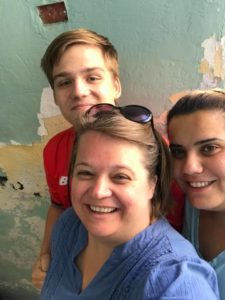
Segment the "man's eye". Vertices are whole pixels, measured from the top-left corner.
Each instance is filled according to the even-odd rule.
[[[179,147],[170,147],[171,154],[173,158],[177,159],[181,159],[185,156],[185,152],[184,149],[183,149]]]
[[[91,82],[99,81],[101,78],[100,76],[93,75],[88,77],[88,81]]]
[[[63,87],[67,86],[71,84],[71,80],[65,79],[66,80],[62,80],[55,83],[56,87]]]

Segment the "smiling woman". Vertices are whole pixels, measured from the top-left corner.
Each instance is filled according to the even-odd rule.
[[[140,231],[147,227],[151,223],[150,216],[151,209],[150,204],[150,200],[153,196],[156,181],[154,177],[150,181],[147,171],[143,166],[141,151],[136,145],[132,145],[128,142],[119,140],[97,132],[91,131],[82,136],[80,141],[78,154],[76,160],[74,175],[72,182],[72,201],[74,209],[91,236],[94,238],[99,238],[115,245],[126,242],[132,238]],[[92,145],[91,152],[87,146],[88,143]],[[136,197],[138,195],[138,202]]]
[[[52,254],[52,259],[41,295],[41,300],[58,299],[103,299],[127,299],[131,300],[172,298],[177,299],[219,299],[216,276],[209,264],[199,258],[191,244],[172,228],[163,216],[167,213],[170,206],[168,194],[170,183],[170,159],[167,147],[160,136],[154,128],[152,114],[146,107],[137,106],[116,107],[105,103],[92,106],[80,121],[78,129],[78,139],[75,146],[71,166],[71,199],[73,208],[69,208],[61,217],[55,227],[53,235]]]
[[[224,283],[225,273],[225,93],[220,90],[212,90],[210,91],[195,91],[181,98],[168,113],[168,132],[170,143],[170,147],[173,158],[173,162],[174,176],[180,186],[186,194],[187,199],[186,204],[184,234],[194,245],[199,255],[208,261],[215,268],[218,278],[221,299],[225,299],[225,287]]]

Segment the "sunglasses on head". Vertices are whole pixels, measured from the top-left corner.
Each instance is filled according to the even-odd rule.
[[[114,112],[119,111],[121,115],[122,115],[129,120],[135,122],[143,124],[150,122],[152,122],[151,123],[153,127],[153,116],[151,111],[147,108],[143,106],[137,105],[129,105],[121,107],[106,103],[100,103],[102,104],[98,104],[94,105],[87,110],[85,114],[89,116],[97,117],[102,115],[101,114],[109,113],[113,113]]]

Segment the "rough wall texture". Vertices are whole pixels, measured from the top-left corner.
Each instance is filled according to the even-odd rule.
[[[224,86],[225,69],[224,64],[225,59],[224,24],[225,4],[224,0],[191,0],[187,1],[169,0],[106,0],[69,0],[65,1],[69,20],[66,22],[44,25],[39,17],[36,6],[55,2],[40,0],[0,0],[0,36],[1,40],[0,47],[1,58],[0,67],[0,206],[1,213],[0,225],[0,299],[36,299],[38,294],[32,287],[30,280],[31,266],[39,248],[48,201],[48,194],[42,164],[42,150],[47,140],[55,133],[68,126],[53,104],[52,96],[46,80],[40,69],[40,59],[49,42],[60,33],[75,27],[88,27],[109,37],[118,49],[120,57],[120,69],[123,92],[121,99],[122,104],[134,102],[149,106],[155,115],[160,115],[170,106],[169,95],[174,102],[182,91],[202,87]],[[163,126],[164,118],[159,119]]]

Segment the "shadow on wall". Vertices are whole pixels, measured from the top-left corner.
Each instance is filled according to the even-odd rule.
[[[16,190],[10,187],[9,183],[7,181],[6,186],[2,187],[0,185],[0,205],[1,209],[0,228],[0,300],[39,300],[39,292],[32,286],[31,279],[31,271],[33,263],[37,256],[40,246],[41,240],[43,233],[45,219],[48,203],[47,199],[40,197],[31,196],[26,194],[24,190]]]
[[[20,288],[11,290],[7,289],[8,290],[2,289],[0,287],[0,300],[16,300],[14,299],[21,300],[37,300],[39,299],[39,295],[38,292],[34,291],[33,292],[25,290]]]

